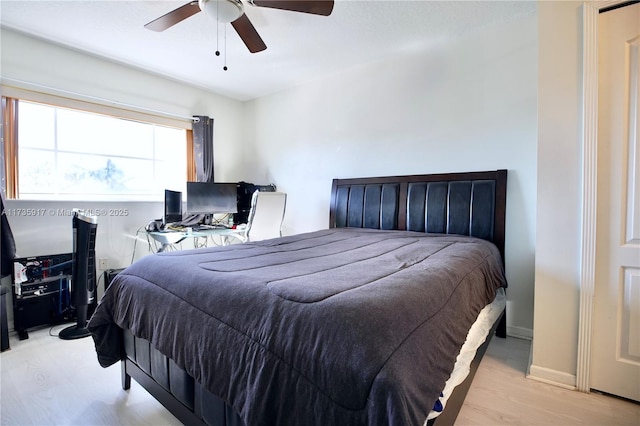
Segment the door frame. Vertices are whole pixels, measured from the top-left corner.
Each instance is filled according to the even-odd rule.
[[[590,393],[590,377],[593,311],[595,289],[597,181],[598,117],[598,18],[600,10],[628,3],[628,1],[612,0],[604,1],[588,1],[583,3],[583,50],[582,75],[583,79],[582,94],[582,180],[583,196],[582,200],[581,235],[580,298],[578,328],[578,341],[576,383],[577,390]]]

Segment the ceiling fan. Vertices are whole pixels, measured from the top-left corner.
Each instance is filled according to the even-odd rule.
[[[247,16],[244,12],[244,6],[241,0],[194,0],[146,24],[145,28],[158,32],[163,31],[201,11],[215,18],[220,22],[230,22],[251,53],[259,52],[266,49],[266,45]],[[334,0],[244,0],[254,6],[278,9],[327,16],[331,14],[334,4]]]

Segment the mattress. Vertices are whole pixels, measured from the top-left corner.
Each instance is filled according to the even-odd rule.
[[[470,328],[483,308],[495,298],[497,289],[506,286],[500,255],[493,243],[470,237],[344,228],[220,248],[175,252],[145,257],[118,275],[107,291],[89,324],[101,365],[108,366],[124,357],[119,329],[130,329],[136,336],[144,338],[237,411],[247,425],[319,424],[386,425],[422,424],[443,389]]]
[[[502,287],[496,293],[496,297],[493,302],[483,308],[469,331],[466,339],[458,355],[452,372],[443,389],[437,402],[425,421],[425,426],[429,420],[431,420],[439,416],[446,406],[448,400],[455,388],[465,380],[471,371],[471,365],[479,347],[486,341],[492,328],[506,307],[506,293]]]

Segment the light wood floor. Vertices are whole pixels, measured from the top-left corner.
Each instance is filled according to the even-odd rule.
[[[530,341],[512,338],[503,339],[494,337],[479,367],[462,409],[456,421],[456,426],[489,425],[565,426],[572,425],[611,426],[625,425],[640,426],[640,405],[612,397],[593,393],[588,394],[569,390],[525,378],[530,352]]]
[[[54,337],[62,327],[30,331],[30,339],[21,342],[12,336],[11,349],[0,354],[0,425],[179,425],[180,423],[146,392],[133,381],[130,391],[123,391],[120,386],[120,366],[114,366],[104,369],[97,364],[92,338],[64,341]],[[640,405],[597,394],[582,394],[526,379],[525,374],[531,342],[512,338],[504,339],[494,338],[479,369],[456,425],[640,425]]]

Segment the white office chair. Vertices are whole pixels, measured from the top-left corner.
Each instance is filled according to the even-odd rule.
[[[287,194],[282,192],[264,192],[256,191],[253,195],[247,225],[245,229],[245,241],[257,241],[272,238],[282,237],[281,230],[286,207],[286,200]]]

